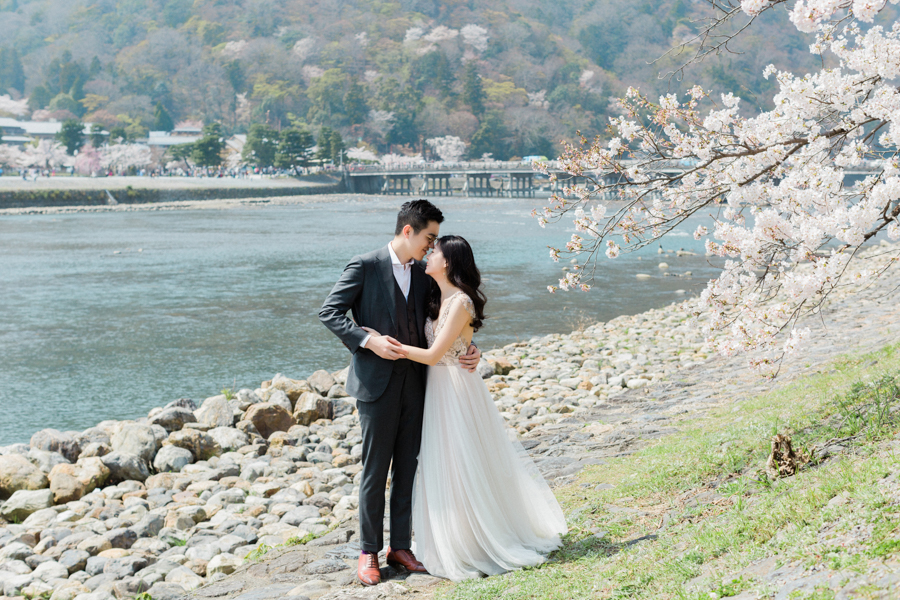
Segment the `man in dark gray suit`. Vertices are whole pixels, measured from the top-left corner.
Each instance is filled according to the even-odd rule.
[[[393,240],[383,248],[352,258],[319,312],[320,321],[345,344],[352,354],[346,389],[355,398],[362,430],[362,473],[359,496],[360,542],[358,577],[364,585],[376,585],[381,579],[377,553],[382,549],[386,480],[391,470],[390,542],[386,562],[417,572],[426,571],[411,551],[411,516],[412,494],[421,437],[427,367],[406,359],[401,344],[426,348],[427,344],[424,331],[431,280],[425,273],[423,259],[437,238],[443,218],[441,211],[425,199],[404,203],[399,211]],[[464,367],[474,370],[480,359],[480,352],[473,345],[460,361]],[[362,327],[368,327],[383,335],[372,337]]]

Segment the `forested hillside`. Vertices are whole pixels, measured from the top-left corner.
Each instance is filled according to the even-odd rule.
[[[423,148],[425,139],[451,135],[466,141],[471,157],[491,151],[496,158],[553,153],[559,139],[571,139],[578,129],[589,135],[603,133],[608,116],[617,110],[613,100],[630,84],[655,93],[665,92],[670,82],[657,77],[685,56],[647,64],[697,31],[697,19],[709,15],[709,3],[696,0],[383,0],[0,0],[0,93],[29,99],[33,119],[72,118],[124,127],[132,139],[183,120],[220,121],[226,133],[246,132],[252,123],[267,122],[276,127],[304,124],[315,131],[325,125],[339,130],[351,146],[357,139],[380,151]],[[805,39],[782,16],[760,20],[734,49],[744,52],[712,59],[686,73],[685,82],[739,94],[751,105],[767,103],[773,83],[759,77],[766,63],[800,72],[813,67]]]

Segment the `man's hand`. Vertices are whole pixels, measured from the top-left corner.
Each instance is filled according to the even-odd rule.
[[[460,365],[470,372],[474,372],[479,364],[481,357],[481,352],[474,344],[470,344],[467,354],[459,358]]]
[[[389,360],[395,360],[407,357],[407,352],[402,348],[402,344],[395,339],[389,336],[383,336],[372,330],[364,328],[371,333],[372,337],[368,340],[365,347],[373,352],[380,357]]]

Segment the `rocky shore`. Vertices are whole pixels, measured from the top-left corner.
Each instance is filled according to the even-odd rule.
[[[39,431],[26,443],[0,447],[0,593],[6,596],[47,597],[51,600],[100,600],[131,598],[146,591],[154,600],[170,600],[192,592],[198,597],[261,600],[278,597],[316,598],[352,584],[361,436],[353,399],[346,395],[344,372],[318,371],[301,380],[278,374],[258,387],[195,401],[179,398],[135,421],[104,421],[82,432]],[[675,305],[602,323],[565,335],[550,335],[487,352],[479,369],[504,417],[516,431],[546,477],[556,485],[568,482],[585,466],[629,453],[646,441],[669,433],[669,420],[769,387],[738,362],[711,358],[685,307]],[[814,333],[852,339],[855,330],[848,323],[878,319],[884,291],[874,288],[863,298],[843,292],[832,295],[835,322],[847,321],[835,331]],[[849,348],[818,344],[804,359],[815,365]],[[374,592],[382,597],[406,594],[405,588],[389,581]],[[303,553],[269,553],[267,565],[254,560],[276,546],[303,548]],[[435,579],[418,575],[407,579],[408,586],[431,586]],[[882,344],[891,330],[883,326],[867,341]],[[867,254],[875,260],[886,248],[878,246]]]

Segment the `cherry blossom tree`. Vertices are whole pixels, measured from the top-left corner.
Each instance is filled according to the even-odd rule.
[[[65,146],[54,140],[42,139],[35,145],[26,146],[24,151],[20,158],[20,165],[24,167],[33,167],[41,169],[52,169],[60,167],[66,167],[74,165],[74,157],[69,155],[66,150]]]
[[[425,141],[444,162],[459,162],[465,154],[466,150],[466,144],[459,137],[453,136],[445,136],[428,139]]]
[[[8,95],[0,95],[0,115],[5,114],[17,117],[25,115],[29,113],[28,103],[27,99],[18,100],[14,100]]]
[[[22,166],[21,161],[23,154],[19,148],[15,146],[7,144],[0,144],[0,166],[15,168]]]
[[[140,144],[114,144],[105,147],[101,150],[100,161],[102,167],[106,169],[110,169],[116,172],[124,172],[133,167],[138,168],[150,165],[152,161],[152,153],[148,146]]]
[[[750,351],[749,362],[766,375],[775,375],[783,357],[797,350],[808,331],[798,319],[817,310],[835,288],[878,277],[880,272],[861,263],[847,269],[862,246],[883,231],[892,240],[900,239],[900,93],[895,82],[900,73],[900,28],[896,23],[872,24],[884,9],[886,0],[797,0],[788,13],[798,30],[812,33],[810,52],[825,55],[836,66],[800,76],[768,66],[761,76],[775,78],[777,88],[772,109],[748,116],[740,110],[740,98],[694,87],[684,95],[669,94],[654,101],[632,87],[621,101],[622,116],[610,119],[610,137],[567,145],[560,160],[563,171],[586,180],[587,186],[568,186],[536,215],[541,225],[572,216],[577,231],[563,248],[551,248],[551,257],[576,256],[580,264],[549,290],[588,289],[601,251],[609,258],[652,244],[694,215],[712,217],[693,234],[705,241],[707,252],[722,259],[722,271],[694,302],[694,310],[712,345],[725,356]],[[726,44],[762,14],[786,0],[710,0],[718,16],[694,38],[694,60],[728,49]],[[740,16],[747,24],[723,33],[722,25]],[[858,184],[844,178],[851,171],[864,173]],[[612,194],[618,199],[613,202],[599,200]]]

